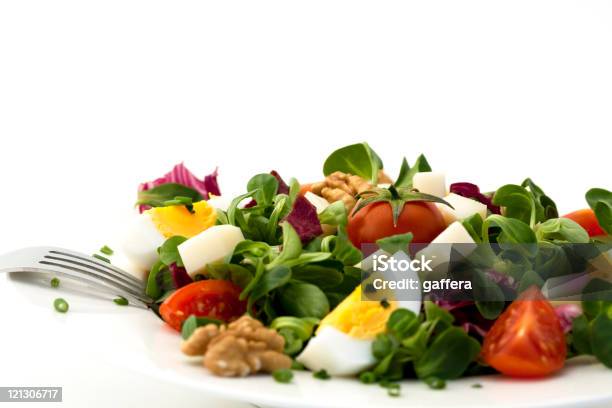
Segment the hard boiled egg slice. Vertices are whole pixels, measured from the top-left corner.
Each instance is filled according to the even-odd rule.
[[[211,196],[207,201],[208,204],[214,208],[220,210],[227,211],[231,203],[231,199],[226,196],[215,196],[211,195]]]
[[[207,265],[221,260],[227,256],[232,254],[237,244],[245,239],[240,228],[232,225],[216,225],[207,229],[196,236],[188,239],[177,247],[187,273],[194,278],[196,275],[205,273]]]
[[[326,209],[330,206],[330,203],[324,198],[314,194],[311,192],[305,192],[304,196],[316,209],[317,214],[321,214]],[[328,224],[321,224],[322,229],[325,236],[335,234],[337,230],[336,226]]]
[[[318,214],[322,213],[328,206],[329,208],[330,203],[324,198],[314,194],[311,192],[306,192],[304,196],[316,209],[317,213]]]
[[[157,248],[163,244],[166,239],[175,236],[192,237],[214,225],[216,221],[216,211],[205,200],[193,204],[193,213],[184,206],[173,206],[152,208],[135,217],[133,221],[129,224],[124,237],[122,248],[129,261],[141,270],[149,271],[158,258]]]
[[[157,248],[163,244],[165,237],[161,234],[152,221],[149,215],[145,212],[134,217],[126,228],[122,243],[123,252],[129,260],[140,273],[142,277],[145,271],[150,270],[153,265],[158,259]]]
[[[445,179],[445,174],[438,172],[419,172],[414,175],[413,180],[413,187],[421,192],[442,198],[447,195],[447,189]]]
[[[338,376],[348,376],[357,374],[375,364],[377,360],[372,356],[371,345],[377,335],[385,331],[388,318],[395,309],[404,307],[418,310],[412,310],[418,314],[420,310],[420,303],[411,301],[410,302],[390,301],[388,307],[383,307],[380,302],[362,300],[361,286],[359,286],[329,314],[322,320],[316,334],[297,358],[297,360],[309,369],[314,371],[325,370],[331,375]]]
[[[320,328],[317,332],[316,336],[312,338],[302,353],[298,356],[296,360],[312,371],[326,370],[328,374],[335,376],[347,376],[354,375],[374,365],[376,361],[371,352],[372,341],[362,339],[354,338],[339,330],[331,326],[326,326]]]
[[[426,247],[417,253],[417,257],[423,256],[431,260],[430,267],[435,268],[439,265],[450,262],[451,250],[453,248],[465,257],[475,250],[477,246],[474,240],[460,221],[454,221]]]
[[[459,194],[451,193],[444,198],[453,208],[443,204],[436,203],[437,206],[442,214],[447,225],[451,224],[455,221],[461,221],[475,214],[479,214],[484,220],[487,216],[487,206],[475,200],[458,195]]]

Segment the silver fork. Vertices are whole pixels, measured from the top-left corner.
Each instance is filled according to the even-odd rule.
[[[22,249],[0,256],[0,272],[29,272],[42,273],[72,280],[89,288],[113,296],[120,296],[126,298],[133,305],[149,307],[155,302],[145,294],[145,283],[126,272],[106,262],[84,254],[62,248],[48,247],[31,247]]]

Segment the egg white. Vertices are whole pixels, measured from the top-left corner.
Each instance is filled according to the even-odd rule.
[[[321,327],[296,359],[310,370],[315,371],[324,370],[332,376],[353,376],[373,366],[377,362],[372,353],[372,339],[361,339],[352,337],[330,325]],[[416,301],[398,301],[398,307],[410,310],[419,315],[422,302]]]
[[[160,233],[149,214],[145,212],[134,217],[128,224],[122,242],[122,249],[125,255],[134,266],[142,271],[149,271],[158,259],[157,248],[161,246],[165,241],[165,237]]]
[[[227,211],[231,203],[231,199],[226,196],[214,196],[207,200],[207,203],[214,208],[220,210]]]
[[[357,374],[375,364],[377,360],[373,357],[371,349],[372,340],[365,340],[353,338],[331,326],[325,326],[320,329],[315,337],[310,340],[307,346],[296,359],[299,362],[312,371],[324,370],[329,374],[333,376],[349,376]]]
[[[245,239],[240,228],[232,225],[215,225],[203,231],[197,235],[180,244],[177,248],[182,260],[187,273],[194,278],[198,273],[204,273],[208,264],[221,261],[226,257],[232,254],[237,244]]]

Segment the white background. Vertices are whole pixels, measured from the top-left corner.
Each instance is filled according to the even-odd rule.
[[[557,203],[562,213],[585,206],[583,193],[593,185],[611,189],[610,164],[612,141],[612,2],[594,1],[397,1],[272,1],[176,2],[100,1],[0,1],[0,252],[28,245],[49,244],[87,250],[103,244],[132,205],[137,184],[161,175],[182,159],[200,177],[219,165],[222,191],[238,192],[253,173],[276,169],[284,176],[310,182],[320,177],[323,159],[336,147],[367,139],[394,176],[404,154],[411,162],[422,151],[436,170],[446,171],[450,181],[473,181],[486,190],[531,176]],[[26,335],[28,305],[13,303],[9,288],[0,287],[9,308],[0,313],[5,322],[0,332],[0,385],[64,385],[76,406],[88,400],[100,379],[126,404],[163,405],[179,397],[197,406],[202,397],[170,386],[141,380],[130,374],[114,371],[109,364],[62,350],[59,340],[53,353],[43,353],[44,343]],[[146,394],[147,386],[156,387],[158,395]],[[117,399],[99,399],[101,407]]]

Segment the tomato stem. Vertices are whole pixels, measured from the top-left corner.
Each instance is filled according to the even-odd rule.
[[[391,194],[391,199],[396,200],[400,200],[401,198],[401,196],[399,192],[396,187],[392,184],[388,187],[388,190]]]

